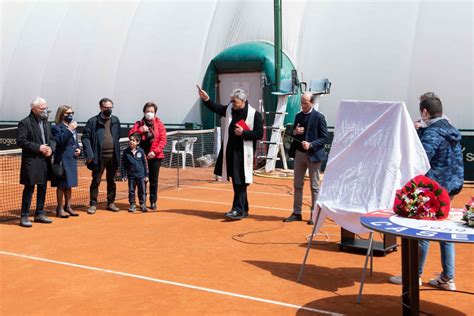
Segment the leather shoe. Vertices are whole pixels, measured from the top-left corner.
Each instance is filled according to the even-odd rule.
[[[312,219],[310,219],[307,221],[307,225],[314,225],[314,223]]]
[[[106,209],[114,212],[118,212],[121,210],[113,203],[112,203],[108,205]]]
[[[69,215],[66,213],[62,207],[57,207],[56,212],[57,217],[60,218],[69,218]]]
[[[150,209],[154,210],[158,209],[157,208],[156,202],[152,202],[150,206]]]
[[[292,213],[289,217],[283,220],[283,222],[287,222],[302,221],[302,216],[303,215],[299,214]]]
[[[20,226],[30,228],[28,227],[32,227],[32,224],[28,217],[21,217],[20,222]]]
[[[248,213],[239,211],[234,209],[225,214],[226,217],[232,220],[240,220],[248,216]]]
[[[36,215],[34,216],[34,220],[35,222],[49,224],[53,222],[53,221],[46,216],[47,215],[41,214],[40,215]]]
[[[66,206],[64,209],[64,211],[70,215],[71,216],[79,216],[79,214],[74,211],[70,206]]]
[[[96,207],[97,206],[93,205],[89,207],[87,211],[88,214],[92,215],[96,213]]]

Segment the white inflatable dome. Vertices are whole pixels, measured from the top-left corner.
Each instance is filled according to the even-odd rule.
[[[84,121],[98,112],[98,99],[108,97],[115,101],[115,113],[124,122],[132,122],[140,117],[142,105],[147,101],[155,101],[159,106],[159,115],[165,123],[200,122],[195,84],[201,82],[209,61],[225,48],[244,42],[258,40],[273,42],[273,0],[124,1],[2,1],[0,120],[18,120],[27,115],[29,103],[36,96],[43,96],[54,111],[59,104],[70,104],[75,107],[77,120]],[[473,81],[473,38],[472,29],[473,5],[471,1],[310,1],[283,0],[283,49],[292,60],[302,80],[329,78],[333,83],[331,94],[321,101],[320,110],[326,114],[330,126],[334,124],[338,103],[343,99],[405,101],[413,117],[418,116],[418,96],[427,91],[435,91],[442,99],[448,116],[458,128],[474,128]]]

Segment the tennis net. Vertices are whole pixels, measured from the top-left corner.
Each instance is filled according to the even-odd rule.
[[[215,181],[212,173],[215,156],[215,130],[179,130],[167,133],[167,144],[164,150],[165,156],[162,162],[159,179],[159,191],[199,182],[208,182]],[[0,150],[0,221],[19,217],[22,197],[23,187],[19,182],[21,159],[21,149]],[[86,167],[83,153],[78,160],[78,186],[72,189],[72,208],[79,210],[86,210],[89,205],[89,188],[91,180],[91,173]],[[49,213],[56,210],[56,189],[48,186],[45,208]],[[121,175],[117,173],[117,200],[127,199],[128,193],[127,184],[120,181]],[[99,203],[106,201],[106,183],[104,173],[98,199]],[[123,137],[120,141],[121,154],[128,145],[128,139]],[[36,207],[36,189],[29,213],[33,214]]]

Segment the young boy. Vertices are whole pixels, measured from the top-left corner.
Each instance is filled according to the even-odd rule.
[[[147,213],[147,209],[145,204],[146,198],[146,183],[148,180],[148,169],[145,152],[138,145],[142,136],[138,133],[133,133],[129,138],[129,147],[123,151],[121,166],[122,176],[122,181],[127,181],[128,176],[129,200],[130,205],[129,212],[133,212],[136,210],[135,199],[135,188],[138,187],[138,195],[140,206],[140,210]]]

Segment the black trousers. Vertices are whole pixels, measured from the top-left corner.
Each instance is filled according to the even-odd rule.
[[[114,203],[116,195],[116,190],[115,177],[118,167],[118,163],[114,157],[108,158],[102,158],[97,169],[92,172],[92,181],[90,187],[90,205],[92,206],[97,204],[100,183],[104,170],[106,171],[107,189],[107,204]]]
[[[248,201],[247,196],[247,190],[248,184],[237,184],[232,180],[234,195],[232,209],[236,210],[241,213],[248,213],[249,209]]]
[[[140,205],[145,204],[146,196],[146,189],[145,178],[130,177],[129,175],[128,179],[129,199],[129,203],[131,204],[135,204],[135,191],[137,186],[138,188],[138,195],[139,203]]]
[[[148,164],[149,172],[149,195],[150,203],[156,203],[157,201],[158,195],[157,197],[158,187],[159,173],[162,160],[162,158],[158,159],[151,159],[147,160]]]
[[[28,217],[31,205],[31,202],[35,187],[35,185],[25,185],[22,196],[21,217]],[[47,188],[47,184],[37,184],[37,194],[36,209],[35,216],[40,215],[45,213],[44,208],[46,193]]]

